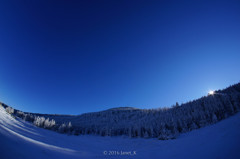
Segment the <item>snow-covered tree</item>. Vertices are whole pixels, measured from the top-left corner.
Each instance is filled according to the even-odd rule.
[[[9,114],[13,114],[14,113],[14,109],[13,108],[8,106],[7,108],[6,106],[6,110],[5,108],[6,112],[8,112]]]
[[[36,118],[35,116],[34,123],[33,121],[34,125],[35,125],[39,127],[44,127],[45,119],[46,118],[37,116]]]

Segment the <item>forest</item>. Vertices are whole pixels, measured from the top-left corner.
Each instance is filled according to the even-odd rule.
[[[157,138],[161,140],[176,139],[179,134],[210,125],[227,118],[239,112],[240,108],[240,83],[239,83],[222,90],[218,90],[213,93],[195,100],[182,104],[177,103],[170,107],[159,108],[155,109],[141,109],[129,107],[121,107],[93,113],[87,113],[80,115],[68,115],[46,114],[40,114],[24,112],[15,109],[3,103],[0,103],[5,109],[10,114],[14,117],[20,118],[26,121],[33,123],[35,126],[71,135],[83,135],[88,134],[106,136],[123,136],[149,138]]]

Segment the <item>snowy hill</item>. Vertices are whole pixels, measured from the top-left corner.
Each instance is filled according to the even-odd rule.
[[[212,125],[180,135],[176,140],[158,140],[155,138],[148,139],[138,138],[133,139],[125,137],[103,137],[91,135],[70,136],[39,128],[29,123],[18,118],[16,119],[6,112],[4,108],[0,105],[0,159],[50,159],[54,158],[63,159],[74,159],[97,158],[101,159],[110,158],[130,158],[143,159],[147,158],[158,159],[156,158],[165,159],[214,159],[236,159],[240,158],[240,153],[239,149],[240,145],[240,114],[238,113],[235,115],[216,124]]]
[[[140,109],[129,107],[114,108],[99,112],[87,113],[80,115],[55,115],[43,114],[25,113],[14,109],[4,104],[2,104],[6,109],[12,115],[33,123],[34,125],[63,133],[78,135],[87,134],[106,136],[127,136],[133,138],[137,137],[148,138],[157,138],[162,140],[175,139],[181,134],[213,124],[232,116],[240,111],[240,82],[223,90],[218,90],[213,93],[198,99],[180,105],[177,103],[170,108],[148,109]]]

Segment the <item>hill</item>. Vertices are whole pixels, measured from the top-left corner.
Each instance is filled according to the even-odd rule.
[[[155,159],[159,158],[164,159],[214,159],[212,158],[224,159],[228,158],[232,159],[236,159],[240,158],[240,153],[239,149],[240,145],[240,114],[238,113],[235,115],[213,125],[197,130],[180,135],[178,139],[174,140],[168,140],[162,141],[155,138],[148,139],[136,138],[132,139],[124,137],[103,137],[91,135],[83,135],[77,136],[61,134],[34,126],[30,123],[18,118],[14,118],[10,115],[0,106],[0,158],[3,159],[50,159],[54,158],[69,159],[96,159],[116,158],[127,159],[131,158],[138,159],[143,159],[150,158]],[[126,152],[120,156],[121,152]]]
[[[240,83],[239,83],[222,90],[215,91],[214,93],[181,105],[177,104],[170,108],[148,109],[141,109],[126,107],[115,108],[103,111],[78,115],[53,115],[43,114],[25,113],[14,109],[4,104],[2,104],[10,114],[28,121],[32,122],[37,126],[49,129],[63,133],[78,135],[83,134],[91,134],[105,136],[122,136],[152,138],[157,138],[162,140],[178,138],[179,134],[184,133],[210,125],[227,118],[237,113],[240,109]]]

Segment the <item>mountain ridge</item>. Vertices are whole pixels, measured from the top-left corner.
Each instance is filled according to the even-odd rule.
[[[43,114],[25,113],[14,109],[3,104],[9,113],[33,123],[37,126],[46,128],[63,133],[68,133],[76,135],[83,134],[94,134],[104,136],[111,136],[126,135],[130,137],[142,137],[147,138],[152,137],[156,137],[160,139],[171,139],[175,138],[180,134],[209,125],[213,124],[237,113],[240,109],[240,83],[238,83],[222,90],[218,90],[213,94],[208,95],[180,105],[176,104],[170,108],[146,109],[141,109],[129,107],[123,107],[113,108],[98,112],[86,113],[79,115],[61,115]]]

